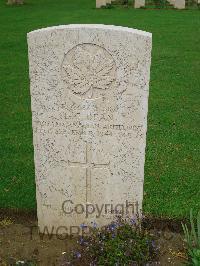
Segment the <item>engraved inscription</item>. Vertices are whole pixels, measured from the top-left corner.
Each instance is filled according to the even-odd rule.
[[[62,66],[62,78],[68,89],[74,94],[79,97],[83,99],[94,99],[99,98],[105,96],[106,90],[112,87],[114,82],[116,78],[116,67],[115,62],[112,56],[103,48],[97,45],[91,44],[81,44],[76,46],[67,53],[64,58]]]

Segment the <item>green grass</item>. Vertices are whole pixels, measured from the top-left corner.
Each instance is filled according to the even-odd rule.
[[[4,0],[0,0],[0,97],[1,115],[0,156],[1,167],[0,184],[0,207],[9,208],[32,209],[36,208],[35,193],[32,136],[27,54],[26,33],[32,30],[53,25],[76,23],[95,23],[121,25],[148,31],[153,33],[153,46],[150,90],[147,145],[145,172],[145,192],[144,209],[146,213],[159,217],[171,217],[179,218],[187,216],[190,208],[200,209],[199,142],[198,133],[200,121],[199,117],[200,75],[200,12],[196,10],[135,10],[131,8],[118,8],[95,10],[95,0],[28,0],[26,5],[18,7],[7,7]]]

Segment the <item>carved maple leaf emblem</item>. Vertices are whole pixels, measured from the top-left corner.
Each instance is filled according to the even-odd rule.
[[[70,51],[72,53],[68,57],[64,62],[63,67],[64,72],[63,76],[63,80],[67,83],[69,88],[73,91],[74,94],[87,97],[92,98],[96,90],[105,90],[109,88],[111,84],[115,79],[115,63],[113,59],[109,53],[104,49],[98,46],[91,44],[84,44],[76,47]]]

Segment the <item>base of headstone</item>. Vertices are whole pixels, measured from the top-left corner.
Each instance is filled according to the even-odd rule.
[[[96,8],[102,8],[100,7],[106,6],[107,1],[105,0],[96,0]]]
[[[135,0],[134,7],[136,8],[140,8],[145,6],[145,0]]]
[[[178,9],[185,9],[185,0],[174,0],[174,7]]]

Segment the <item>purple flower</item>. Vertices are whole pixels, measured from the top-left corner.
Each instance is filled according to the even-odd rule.
[[[154,249],[156,246],[155,242],[156,241],[152,240],[151,244]]]
[[[90,222],[93,224],[93,228],[97,228],[97,224],[94,220],[94,222]]]
[[[87,225],[83,224],[82,224],[79,226],[83,229],[87,227]]]
[[[131,224],[134,225],[136,224],[136,217],[134,215],[130,220]]]
[[[109,225],[108,228],[109,230],[113,231],[117,226],[115,223],[113,223]]]
[[[81,245],[84,244],[84,239],[81,237],[79,241],[80,246]]]
[[[81,253],[79,252],[75,252],[76,259],[77,258],[81,258]]]

